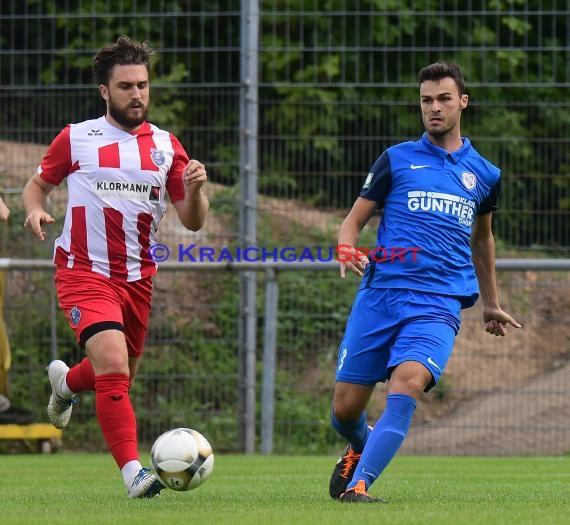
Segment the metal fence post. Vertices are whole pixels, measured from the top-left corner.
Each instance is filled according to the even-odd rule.
[[[262,394],[261,405],[261,454],[271,454],[273,451],[273,445],[275,406],[275,389],[276,355],[277,326],[278,304],[279,288],[277,274],[272,268],[266,269],[265,301],[264,342],[263,365]]]
[[[258,123],[258,84],[259,40],[259,0],[242,1],[241,15],[240,76],[240,243],[243,248],[256,245],[257,239],[256,223],[257,219]],[[253,270],[240,273],[239,359],[240,363],[240,430],[239,435],[243,451],[247,453],[255,453],[255,415],[257,316],[256,308],[257,294],[257,275]]]

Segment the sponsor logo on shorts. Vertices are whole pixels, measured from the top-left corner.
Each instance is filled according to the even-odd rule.
[[[428,363],[429,364],[441,372],[441,369],[439,365],[434,361],[432,357],[428,357],[427,361]]]

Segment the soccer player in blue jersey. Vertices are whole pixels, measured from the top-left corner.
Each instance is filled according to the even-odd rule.
[[[496,210],[501,181],[500,170],[479,154],[467,138],[461,136],[460,123],[462,112],[469,104],[460,67],[452,63],[435,63],[419,71],[419,84],[421,111],[425,132],[419,141],[401,143],[385,150],[373,165],[351,210],[341,225],[338,237],[341,278],[348,270],[362,277],[339,350],[331,420],[333,428],[350,443],[332,473],[329,489],[331,497],[340,501],[372,503],[385,501],[368,495],[367,489],[382,473],[399,449],[408,432],[418,398],[436,384],[448,362],[459,327],[461,309],[471,307],[481,296],[485,332],[504,337],[508,324],[520,328],[520,324],[500,307],[495,272],[495,248],[491,225],[492,212]],[[385,410],[372,429],[367,423],[366,408],[376,383],[389,381]],[[383,208],[375,249],[367,255],[357,248],[360,232],[378,208]]]

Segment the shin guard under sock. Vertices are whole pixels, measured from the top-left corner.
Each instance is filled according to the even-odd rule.
[[[358,420],[347,422],[341,422],[335,417],[334,408],[331,412],[331,423],[334,429],[349,442],[354,452],[361,454],[370,431],[367,424],[366,416],[366,412],[362,413]]]
[[[112,373],[95,376],[95,392],[96,414],[103,434],[112,455],[120,469],[128,462],[139,459],[138,452],[136,418],[129,396],[129,377],[123,374]]]
[[[77,393],[87,391],[95,391],[95,376],[91,361],[86,356],[81,362],[70,369],[67,374],[66,379],[67,386],[72,393]]]
[[[417,403],[413,397],[403,394],[389,394],[384,412],[381,416],[371,432],[355,472],[348,488],[354,487],[358,480],[365,480],[367,488],[384,470],[396,454],[408,432]]]

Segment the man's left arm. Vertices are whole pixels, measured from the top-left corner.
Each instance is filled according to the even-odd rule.
[[[492,232],[492,212],[482,215],[478,215],[473,226],[471,240],[472,258],[479,284],[481,299],[483,303],[483,316],[486,331],[497,336],[505,336],[507,323],[520,329],[520,324],[506,312],[501,309],[499,299],[495,268],[495,244]]]
[[[209,206],[209,201],[202,188],[207,179],[207,173],[204,165],[195,159],[190,160],[182,172],[182,179],[184,186],[184,198],[173,203],[181,223],[187,228],[193,231],[197,231],[203,226]]]

